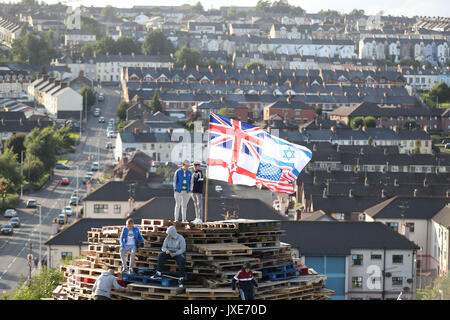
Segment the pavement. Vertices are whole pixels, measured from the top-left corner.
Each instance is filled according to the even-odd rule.
[[[121,97],[117,94],[117,88],[104,87],[96,90],[105,94],[105,101],[97,104],[101,111],[101,116],[105,117],[106,123],[98,123],[98,118],[92,116],[92,112],[88,115],[87,130],[83,131],[80,141],[76,148],[76,152],[68,155],[69,159],[68,165],[73,167],[69,170],[54,170],[54,177],[39,191],[24,194],[21,202],[16,210],[21,221],[21,227],[15,229],[13,236],[0,235],[0,293],[4,291],[10,293],[15,289],[22,274],[24,279],[28,278],[29,270],[27,256],[30,252],[29,245],[30,240],[32,244],[32,253],[34,257],[39,256],[39,243],[41,243],[41,258],[45,255],[47,250],[44,244],[51,235],[51,227],[53,220],[60,214],[63,207],[68,205],[72,192],[77,188],[77,170],[78,172],[78,185],[82,195],[86,193],[82,179],[86,172],[90,171],[92,161],[100,161],[100,171],[95,173],[94,178],[98,177],[109,163],[113,163],[113,156],[112,149],[107,150],[104,145],[111,140],[115,146],[115,139],[107,138],[106,133],[107,121],[111,118],[115,118],[117,128],[116,109]],[[42,207],[41,225],[39,223],[39,209],[25,208],[25,204],[28,199],[35,199]],[[68,177],[71,183],[67,186],[62,186],[59,182],[62,177]],[[72,206],[74,213],[68,219],[68,223],[72,223],[76,218],[76,207]],[[6,223],[9,219],[0,216],[0,224]],[[88,162],[88,156],[93,156],[92,160]],[[36,271],[33,263],[32,272]]]

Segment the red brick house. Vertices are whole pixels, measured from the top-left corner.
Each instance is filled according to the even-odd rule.
[[[297,101],[293,102],[289,96],[286,100],[280,100],[273,103],[268,106],[264,107],[264,111],[263,120],[270,120],[270,116],[277,114],[285,120],[294,121],[304,123],[314,120],[314,111],[313,107],[306,104],[302,102]]]

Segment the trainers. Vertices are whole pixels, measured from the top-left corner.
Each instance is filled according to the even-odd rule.
[[[134,273],[133,268],[130,268],[128,271],[129,275],[130,274]]]
[[[157,271],[154,275],[149,278],[154,279],[160,279],[162,278],[161,273],[162,272]]]
[[[122,267],[122,273],[123,273],[127,272],[127,267]]]
[[[179,278],[178,282],[179,286],[179,288],[183,288],[183,278]]]

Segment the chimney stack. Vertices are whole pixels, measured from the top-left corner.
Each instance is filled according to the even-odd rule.
[[[327,198],[327,188],[324,188],[323,191],[323,198]]]
[[[387,155],[388,154],[387,149],[388,148],[384,148],[384,155]]]
[[[19,119],[20,122],[21,127],[23,124],[23,119],[21,117],[20,120]]]
[[[350,189],[349,192],[349,198],[353,198],[354,197],[353,193],[353,189]]]
[[[171,128],[170,127],[167,131],[170,136],[172,136],[173,132],[173,129]]]
[[[426,187],[428,187],[429,183],[428,185],[428,181],[426,177],[423,182],[423,186]]]
[[[381,198],[386,198],[386,193],[385,189],[382,189],[381,192]]]
[[[450,196],[450,190],[447,190],[446,193],[446,197],[449,198]]]
[[[368,179],[369,178],[365,177],[364,184],[365,187],[368,187],[369,186]]]
[[[315,185],[319,184],[317,182],[317,176],[314,176],[313,179],[313,184]]]
[[[417,197],[418,189],[414,189],[413,196],[416,197]]]
[[[398,181],[398,180],[396,177],[394,180],[394,186],[397,187],[399,186]]]

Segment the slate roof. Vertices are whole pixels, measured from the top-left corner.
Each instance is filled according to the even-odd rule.
[[[396,196],[391,199],[385,201],[377,206],[370,206],[363,212],[375,219],[401,219],[402,210],[398,207],[403,204],[409,207],[405,211],[405,215],[406,219],[431,219],[449,203],[449,198],[443,197],[432,197],[420,196],[416,197],[410,196]]]
[[[123,143],[153,143],[151,142],[160,143],[167,143],[172,142],[172,139],[169,133],[157,133],[153,132],[149,133],[141,133],[137,134],[126,132],[121,132],[120,135],[121,139]]]
[[[307,222],[290,222],[282,222],[282,229],[286,230],[286,234],[281,237],[281,241],[290,243],[293,248],[298,248],[301,255],[313,256],[328,255],[351,255],[351,250],[362,249],[366,249],[377,250],[385,248],[389,250],[418,250],[419,247],[401,235],[382,223],[374,222],[325,222],[321,221]]]

